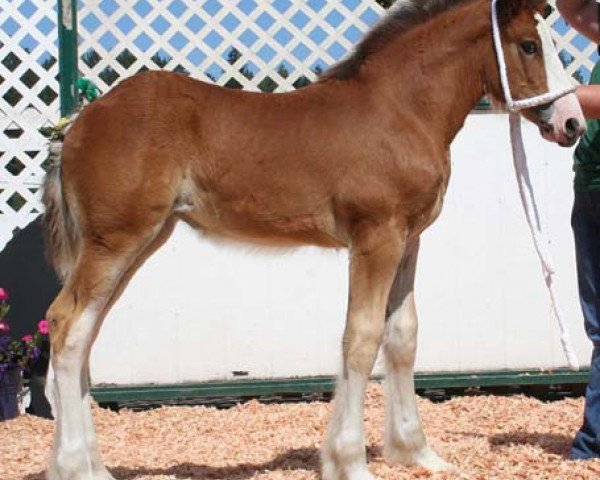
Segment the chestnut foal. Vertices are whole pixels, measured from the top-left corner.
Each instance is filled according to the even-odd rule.
[[[47,477],[51,480],[113,479],[101,460],[91,415],[88,370],[90,350],[103,319],[135,271],[168,237],[178,219],[210,235],[275,245],[310,245],[350,249],[350,290],[346,326],[342,342],[343,364],[337,386],[334,409],[322,451],[322,477],[326,480],[371,480],[365,457],[363,418],[364,393],[380,344],[386,353],[388,398],[384,452],[388,461],[440,470],[452,468],[426,444],[416,405],[413,380],[417,325],[413,288],[420,233],[439,216],[450,173],[449,147],[468,114],[485,92],[502,103],[503,97],[491,33],[490,0],[400,0],[391,12],[358,46],[354,54],[324,74],[318,83],[290,93],[271,95],[224,89],[172,73],[148,72],[126,80],[83,110],[66,134],[61,152],[53,150],[55,165],[45,184],[46,227],[52,259],[65,284],[48,311],[54,376],[48,383],[48,394],[56,409],[56,429],[53,454]],[[511,89],[516,99],[547,93],[551,76],[566,74],[550,70],[545,54],[555,47],[539,35],[535,16],[546,4],[541,0],[498,0],[499,22]],[[542,128],[545,136],[562,144],[573,144],[584,122],[573,94],[545,107],[527,110],[523,114]]]

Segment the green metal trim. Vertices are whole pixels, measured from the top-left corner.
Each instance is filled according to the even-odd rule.
[[[59,72],[60,94],[60,111],[61,117],[67,116],[75,110],[77,103],[77,93],[76,84],[78,76],[77,33],[77,0],[58,0],[58,30],[59,52]]]
[[[165,385],[99,386],[92,388],[92,394],[97,402],[156,401],[197,398],[260,396],[287,394],[332,393],[336,382],[333,377],[312,377],[272,380],[247,380]],[[480,372],[454,372],[430,374],[425,373],[415,374],[416,389],[431,389],[529,385],[584,384],[588,382],[589,368],[576,372],[564,369],[550,371],[528,370],[516,370]]]
[[[164,385],[114,386],[99,386],[92,389],[92,394],[96,401],[103,402],[138,401],[145,400],[151,401],[180,399],[187,398],[235,397],[254,396],[263,396],[290,393],[300,394],[305,393],[322,393],[333,392],[335,385],[334,377],[314,377],[312,378],[304,378],[277,380],[256,380],[211,382],[203,383]]]
[[[566,369],[558,369],[549,371],[531,370],[517,370],[474,372],[468,372],[433,374],[415,374],[415,386],[422,389],[441,388],[455,388],[478,387],[534,385],[579,384],[587,383],[589,375],[589,369],[583,369],[576,372]]]

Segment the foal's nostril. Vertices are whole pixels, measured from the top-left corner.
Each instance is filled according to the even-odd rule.
[[[571,140],[575,139],[579,134],[580,130],[580,125],[578,120],[574,118],[570,118],[566,121],[565,126],[565,132],[568,139]]]

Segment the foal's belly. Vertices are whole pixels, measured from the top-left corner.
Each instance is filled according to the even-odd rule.
[[[340,233],[336,231],[334,218],[332,213],[325,210],[315,212],[283,211],[276,208],[264,209],[253,207],[252,202],[237,201],[233,202],[218,201],[213,198],[209,201],[197,201],[192,205],[176,209],[176,214],[182,219],[195,228],[209,234],[261,245],[280,246],[290,246],[313,245],[333,248],[347,246],[347,242]]]

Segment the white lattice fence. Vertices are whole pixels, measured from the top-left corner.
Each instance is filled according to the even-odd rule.
[[[342,58],[383,13],[383,8],[373,0],[113,0],[82,1],[78,2],[80,68],[82,75],[93,79],[104,93],[120,80],[141,70],[162,68],[174,70],[225,86],[257,91],[280,92],[303,86],[315,79],[318,73]],[[0,187],[0,250],[10,238],[15,227],[23,227],[35,218],[41,210],[39,187],[43,178],[43,163],[46,157],[45,139],[36,130],[58,119],[58,109],[56,0],[3,1],[0,6]],[[570,73],[585,82],[598,56],[594,45],[570,28],[554,11],[549,19],[562,57]]]
[[[25,226],[38,216],[42,209],[39,188],[44,175],[43,164],[47,156],[46,141],[37,129],[55,123],[58,117],[59,104],[58,99],[58,84],[56,8],[56,0],[1,1],[0,6],[0,250],[11,237],[13,229]]]
[[[568,25],[560,16],[557,10],[554,10],[551,15],[547,18],[547,22],[552,26],[553,34],[559,54],[569,74],[570,74],[581,83],[587,83],[592,69],[599,58],[597,51],[597,46]],[[557,0],[550,0],[549,3],[554,5]]]
[[[374,0],[344,0],[338,1],[310,0],[301,2],[286,0],[262,1],[247,0],[233,1],[212,0],[202,1],[185,0],[159,1],[142,0],[118,4],[111,0],[99,2],[83,2],[79,12],[80,22],[82,73],[96,81],[104,92],[119,79],[143,69],[165,68],[191,74],[195,77],[230,87],[277,92],[290,90],[314,80],[320,71],[344,56],[384,11]]]
[[[230,87],[279,92],[302,86],[315,79],[318,73],[344,56],[362,35],[383,13],[384,9],[373,0],[310,0],[301,2],[286,0],[257,1],[251,0],[230,1],[218,0],[197,1],[191,0],[141,0],[119,4],[113,0],[104,0],[100,2],[80,2],[81,68],[83,74],[95,80],[104,92],[119,80],[140,70],[162,68],[174,70]],[[571,74],[581,81],[586,81],[598,56],[594,45],[567,25],[555,10],[549,18],[563,60]]]

